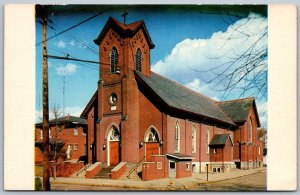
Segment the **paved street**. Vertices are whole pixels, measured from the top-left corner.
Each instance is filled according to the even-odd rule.
[[[94,191],[92,190],[105,191],[115,190],[122,191],[134,191],[139,190],[137,191],[148,190],[177,190],[177,189],[193,191],[266,191],[266,170],[261,170],[248,175],[240,176],[235,178],[222,180],[221,181],[215,180],[211,180],[208,184],[203,180],[197,180],[199,181],[197,186],[193,185],[193,187],[175,188],[156,188],[155,185],[159,187],[156,183],[161,183],[165,180],[156,181],[152,181],[152,189],[147,185],[142,185],[139,181],[136,185],[133,181],[131,185],[127,184],[128,185],[112,186],[87,185],[74,184],[70,184],[58,183],[52,182],[51,186],[51,190],[57,190],[61,191],[70,190],[89,190]],[[220,173],[221,175],[216,174],[214,175],[216,178],[220,178],[225,174]],[[177,180],[182,184],[184,180]],[[145,184],[148,182],[143,182],[141,183]],[[185,186],[189,186],[186,183]],[[136,187],[138,184],[139,188]]]
[[[237,178],[211,183],[205,184],[207,183],[202,183],[200,186],[192,188],[188,190],[205,191],[266,191],[266,171],[262,171],[264,172],[261,172],[250,175]]]

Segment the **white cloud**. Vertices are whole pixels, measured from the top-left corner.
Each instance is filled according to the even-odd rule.
[[[60,48],[65,48],[66,44],[64,41],[60,40],[57,44],[57,47]]]
[[[219,65],[231,61],[235,57],[246,51],[265,31],[267,27],[267,19],[263,17],[251,13],[247,18],[241,19],[229,26],[225,32],[214,32],[211,37],[207,39],[190,39],[188,38],[180,42],[172,49],[171,53],[162,60],[155,63],[152,67],[152,71],[173,79],[182,83],[187,83],[192,82],[195,78],[203,81],[203,85],[212,79],[216,77],[216,75],[224,70],[225,67]],[[253,49],[253,53],[254,53],[262,48],[267,48],[267,36],[265,36]],[[235,64],[238,66],[244,63],[242,60]],[[225,82],[218,84],[221,86],[225,85]],[[217,88],[212,84],[210,88]],[[206,71],[212,69],[215,71]],[[239,75],[234,79],[238,79]],[[245,35],[246,33],[249,37]]]
[[[212,89],[208,85],[204,83],[205,84],[201,85],[201,80],[196,78],[194,80],[185,84],[184,85],[194,91],[199,93],[204,94],[209,97],[217,101],[219,101],[219,99],[220,98],[216,97],[216,92]]]
[[[71,40],[70,43],[71,46],[74,46],[75,44],[74,40]]]
[[[61,65],[60,66],[56,68],[56,71],[59,76],[67,76],[71,75],[75,73],[77,69],[77,66],[73,64],[69,63],[65,66]]]
[[[75,107],[66,107],[65,110],[65,115],[69,115],[68,114],[70,115],[79,117],[81,114],[84,108],[77,106],[73,106]]]
[[[251,53],[255,53],[263,49],[267,50],[268,36],[264,36],[268,25],[267,18],[251,13],[247,17],[239,20],[229,26],[225,32],[221,32],[221,31],[213,33],[211,37],[206,39],[193,39],[187,38],[178,43],[166,57],[152,65],[152,71],[177,81],[193,90],[218,101],[224,93],[217,91],[226,85],[226,81],[219,83],[215,82],[209,83],[218,74],[225,70],[226,66],[220,66],[231,61],[249,49],[259,38],[264,37],[256,44]],[[261,123],[265,126],[267,125],[267,114],[266,106],[267,102],[259,102],[258,107],[259,113],[265,109],[265,114],[260,114]],[[230,93],[234,95],[228,98],[240,98],[240,86],[238,86]],[[246,61],[240,60],[228,69],[233,70],[242,64],[246,64]],[[234,79],[239,79],[243,75],[241,73],[237,75],[236,74]],[[247,97],[253,95],[253,91],[243,95]],[[263,63],[267,64],[267,59],[263,59]],[[245,85],[244,81],[241,85]]]

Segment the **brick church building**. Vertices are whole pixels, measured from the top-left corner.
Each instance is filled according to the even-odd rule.
[[[257,139],[257,127],[261,127],[254,98],[249,98],[219,102],[191,90],[180,84],[151,71],[150,64],[150,51],[155,46],[143,20],[126,25],[110,17],[99,35],[94,41],[99,47],[100,72],[97,90],[88,103],[81,115],[87,122],[88,128],[87,139],[89,163],[101,162],[102,166],[116,166],[121,162],[140,163],[150,163],[161,157],[165,158],[164,164],[170,176],[175,170],[179,171],[176,162],[186,162],[184,169],[191,172],[205,172],[207,164],[209,171],[214,172],[228,171],[233,168],[247,169],[262,166],[262,152],[261,144]]]

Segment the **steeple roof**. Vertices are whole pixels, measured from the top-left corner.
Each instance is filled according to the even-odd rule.
[[[155,46],[152,41],[150,37],[149,33],[143,20],[142,20],[132,23],[125,25],[116,19],[112,17],[110,17],[106,23],[103,29],[98,36],[94,41],[95,44],[99,45],[109,29],[112,28],[123,38],[132,37],[141,29],[142,29],[145,34],[145,36],[149,45],[150,49],[154,48]]]

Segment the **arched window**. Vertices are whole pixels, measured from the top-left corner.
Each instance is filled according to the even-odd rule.
[[[118,63],[118,52],[116,48],[114,47],[113,47],[110,54],[110,71],[111,73],[115,73],[117,69],[116,66]]]
[[[138,48],[136,52],[136,70],[141,71],[142,63],[142,53],[140,48]]]
[[[249,123],[248,136],[249,140],[248,140],[251,144],[252,142],[252,120],[250,117]]]
[[[196,130],[195,125],[193,125],[192,132],[192,153],[196,153]]]
[[[145,142],[158,142],[159,140],[158,134],[156,130],[153,128],[151,128],[146,134]]]
[[[118,129],[114,126],[113,125],[110,129],[108,136],[108,140],[111,141],[119,141],[120,139],[120,134]]]
[[[206,151],[208,155],[210,152],[209,144],[210,138],[210,130],[208,127],[206,130]]]
[[[176,152],[180,152],[180,127],[178,122],[177,121],[175,128],[175,134],[174,147],[174,151]]]

